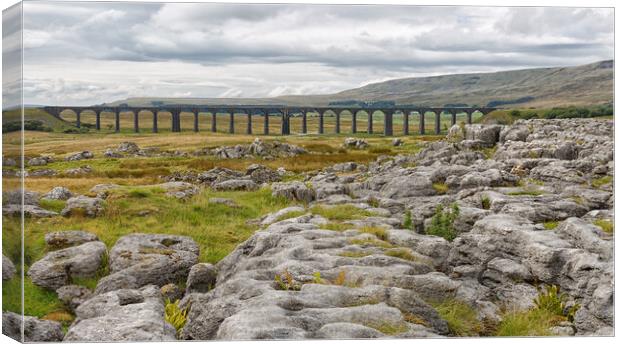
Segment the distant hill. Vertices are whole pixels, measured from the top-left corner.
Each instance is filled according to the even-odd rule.
[[[613,59],[580,66],[569,67],[541,68],[505,71],[490,73],[457,74],[426,77],[397,79],[371,84],[358,88],[327,95],[310,95],[302,96],[294,95],[271,98],[134,98],[112,102],[108,105],[127,104],[137,106],[150,106],[154,104],[232,104],[245,105],[274,104],[320,106],[334,102],[351,101],[393,101],[397,104],[411,104],[429,106],[470,106],[475,105],[511,108],[520,107],[546,107],[576,105],[592,105],[613,102]]]

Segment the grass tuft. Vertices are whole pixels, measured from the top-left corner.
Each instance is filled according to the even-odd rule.
[[[478,336],[485,328],[478,318],[477,312],[467,304],[461,301],[454,299],[449,299],[438,303],[434,303],[433,306],[444,320],[448,323],[448,327],[451,334],[458,337],[471,336]]]
[[[543,222],[543,225],[546,230],[552,230],[556,229],[559,224],[559,222],[557,221],[545,221],[547,222]]]
[[[375,235],[377,238],[384,241],[387,240],[388,236],[386,229],[382,227],[370,226],[365,226],[367,227],[362,227],[357,229],[359,232],[364,233]]]
[[[346,205],[338,205],[330,207],[323,206],[319,205],[312,208],[311,211],[313,214],[322,216],[330,220],[341,221],[357,219],[373,215],[370,212],[363,209],[358,208],[352,205],[344,204]]]
[[[613,177],[611,176],[605,176],[595,179],[594,178],[591,182],[591,185],[596,188],[599,188],[603,186],[612,182],[613,182]]]
[[[435,191],[439,194],[443,194],[447,193],[449,189],[446,183],[433,183],[432,186]]]
[[[613,221],[604,219],[599,219],[594,221],[594,224],[600,227],[603,231],[607,233],[612,234],[614,233],[614,225]]]

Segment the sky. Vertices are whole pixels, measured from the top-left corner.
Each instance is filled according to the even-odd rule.
[[[578,8],[452,7],[313,5],[138,3],[61,3],[32,1],[24,3],[24,103],[29,104],[64,105],[90,105],[133,97],[269,97],[290,94],[328,94],[389,79],[459,73],[482,72],[524,68],[578,65],[613,58],[613,9]]]

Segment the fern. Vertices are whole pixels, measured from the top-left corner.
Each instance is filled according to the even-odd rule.
[[[176,330],[178,335],[185,324],[187,319],[187,314],[188,310],[187,308],[181,309],[179,306],[179,300],[172,302],[168,299],[166,299],[165,304],[165,320],[173,326]]]
[[[579,309],[580,305],[576,303],[576,304],[568,308],[565,303],[568,295],[560,291],[559,287],[555,285],[549,285],[543,290],[539,290],[538,296],[534,301],[536,308],[537,309],[546,311],[554,315],[566,317],[568,320],[572,321],[577,310]]]

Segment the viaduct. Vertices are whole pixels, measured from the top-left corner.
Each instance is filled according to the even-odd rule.
[[[173,105],[169,106],[149,107],[119,106],[115,107],[105,106],[50,106],[44,107],[45,111],[58,118],[63,111],[72,110],[76,115],[76,126],[81,127],[81,114],[86,111],[94,112],[96,118],[95,127],[97,131],[101,129],[100,120],[102,112],[114,113],[115,119],[115,131],[120,132],[120,113],[133,113],[133,128],[135,132],[140,132],[138,114],[142,111],[152,112],[152,133],[158,133],[158,113],[167,112],[171,114],[171,124],[172,132],[181,132],[181,113],[192,113],[194,117],[193,130],[198,133],[199,127],[199,114],[210,113],[211,131],[216,133],[216,114],[227,114],[229,118],[228,132],[232,134],[235,132],[235,115],[247,115],[247,123],[246,134],[253,134],[251,116],[263,116],[263,134],[269,135],[269,117],[275,114],[281,116],[282,122],[280,134],[285,135],[290,135],[290,118],[294,115],[301,115],[302,121],[302,134],[308,133],[307,118],[307,113],[317,113],[319,121],[318,128],[318,134],[325,134],[324,119],[324,114],[329,111],[334,112],[336,121],[334,133],[341,133],[341,118],[347,111],[352,117],[351,133],[357,133],[357,116],[360,111],[366,112],[368,116],[366,132],[373,134],[373,124],[372,117],[375,112],[379,111],[384,114],[384,136],[393,136],[393,119],[395,115],[403,115],[403,135],[409,135],[409,116],[413,113],[421,114],[419,121],[420,134],[425,134],[425,113],[434,113],[434,134],[440,134],[440,117],[442,113],[451,113],[451,125],[456,124],[456,113],[467,113],[467,124],[472,124],[472,114],[477,111],[485,115],[497,109],[488,107],[415,107],[411,106],[391,107],[357,107],[339,106],[305,107],[269,105],[235,106],[231,105],[219,106]]]

